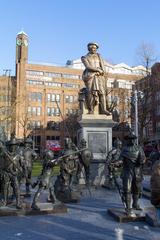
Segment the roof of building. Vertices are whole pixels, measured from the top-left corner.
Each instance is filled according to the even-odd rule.
[[[109,63],[108,61],[104,60],[104,64],[106,68],[107,72],[115,74],[119,74],[136,75],[145,75],[146,73],[146,68],[144,66],[140,65],[132,67],[124,63],[114,64]],[[72,68],[78,69],[82,69],[83,70],[85,68],[80,58],[75,60],[68,60],[66,66]]]

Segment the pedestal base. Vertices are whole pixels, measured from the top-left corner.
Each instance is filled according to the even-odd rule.
[[[26,198],[30,198],[31,196],[31,191],[30,193],[22,192],[20,194],[21,197]]]
[[[134,212],[134,216],[132,217],[133,216],[128,216],[123,208],[122,209],[120,208],[111,208],[113,209],[108,209],[107,211],[112,217],[119,222],[128,222],[141,221],[145,221],[145,213],[142,211],[132,211]]]
[[[154,227],[160,227],[160,220],[158,217],[157,219],[156,209],[153,209],[147,213],[146,214],[146,222],[150,225]]]
[[[67,208],[63,203],[57,204],[45,203],[41,203],[37,204],[40,209],[41,210],[35,210],[31,209],[31,207],[30,203],[23,203],[23,209],[17,210],[15,205],[1,207],[0,210],[0,217],[7,216],[17,216],[34,215],[39,215],[52,214],[63,213],[67,213]]]
[[[87,147],[92,151],[93,155],[93,161],[91,162],[90,169],[90,176],[91,184],[98,186],[99,185],[103,185],[105,181],[106,175],[106,157],[109,151],[112,147],[112,128],[114,124],[114,123],[111,116],[102,115],[82,114],[81,119],[80,117],[79,123],[81,127],[78,131],[78,137],[77,135],[78,141],[79,144],[81,140],[81,139],[85,139],[87,143]]]
[[[79,192],[73,191],[74,192],[66,191],[65,192],[59,191],[56,196],[58,200],[64,203],[76,203],[80,201],[80,196]]]

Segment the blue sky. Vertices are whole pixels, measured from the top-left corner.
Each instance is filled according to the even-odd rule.
[[[14,74],[15,58],[15,41],[17,33],[23,29],[29,35],[29,61],[50,63],[64,65],[68,59],[75,59],[79,58],[87,52],[86,46],[89,41],[96,41],[100,46],[99,51],[104,58],[116,64],[123,62],[131,66],[139,64],[136,57],[136,50],[141,43],[144,42],[152,44],[155,48],[157,60],[159,59],[160,53],[160,0],[101,0],[51,0],[0,0],[0,5],[1,9],[0,14],[0,76],[3,72],[3,69],[12,69],[12,74]]]

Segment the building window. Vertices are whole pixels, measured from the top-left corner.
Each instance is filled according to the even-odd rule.
[[[79,75],[69,74],[62,74],[62,77],[65,78],[75,79],[79,79]]]
[[[40,116],[41,114],[41,107],[37,107],[37,116]]]
[[[60,102],[60,95],[58,94],[49,94],[51,93],[47,94],[47,101],[50,102]]]
[[[28,107],[28,114],[31,115],[31,107]]]
[[[60,102],[60,95],[58,93],[56,96],[56,101],[59,102]]]
[[[36,111],[37,113],[36,108],[36,107],[32,107],[32,116],[36,116]]]
[[[74,115],[78,114],[78,109],[66,109],[66,115],[70,116],[68,115]]]
[[[42,102],[42,93],[38,92],[36,94],[36,99],[38,102]]]
[[[32,92],[28,94],[29,101],[36,102],[42,102],[42,93],[38,92]]]
[[[60,140],[60,136],[46,136],[46,140]]]
[[[51,94],[47,94],[47,101],[50,102],[51,102]]]
[[[27,84],[32,85],[43,85],[45,83],[43,81],[31,80],[27,80]]]
[[[65,88],[80,88],[80,85],[78,84],[64,83],[61,85]]]
[[[74,101],[75,103],[78,102],[78,96],[74,96]]]
[[[47,115],[50,116],[51,116],[51,108],[48,107],[47,110]]]
[[[55,108],[49,107],[47,109],[47,115],[50,116],[59,116],[60,114],[59,108]]]
[[[66,102],[67,103],[73,103],[74,97],[71,95],[67,95],[65,96]]]
[[[41,71],[37,71],[27,70],[26,73],[26,75],[41,76],[43,76],[44,73]]]
[[[35,136],[35,143],[36,145],[40,145],[41,143],[41,137],[42,136],[39,135]]]
[[[42,111],[41,112],[41,107],[28,107],[28,114],[30,114],[32,116],[40,116]]]
[[[56,116],[59,116],[60,115],[60,111],[59,108],[56,108]]]
[[[51,82],[45,82],[46,87],[47,86],[54,87],[61,87],[63,85],[61,83]]]
[[[39,121],[32,121],[31,124],[31,128],[34,129],[40,129],[41,126],[41,122]]]
[[[63,74],[59,73],[49,72],[44,72],[44,75],[48,77],[59,78],[61,78],[61,75]]]

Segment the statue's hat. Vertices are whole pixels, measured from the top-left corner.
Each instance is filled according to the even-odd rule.
[[[135,134],[131,133],[130,133],[126,136],[125,137],[126,140],[133,139],[137,139],[137,136]]]
[[[95,45],[97,48],[98,50],[99,46],[98,44],[94,42],[89,42],[91,43],[88,43],[87,47],[92,46],[90,45]]]
[[[25,143],[33,144],[33,142],[31,138],[26,138],[25,141]]]
[[[11,145],[17,145],[18,143],[17,139],[16,138],[12,138],[9,142],[8,144]]]

